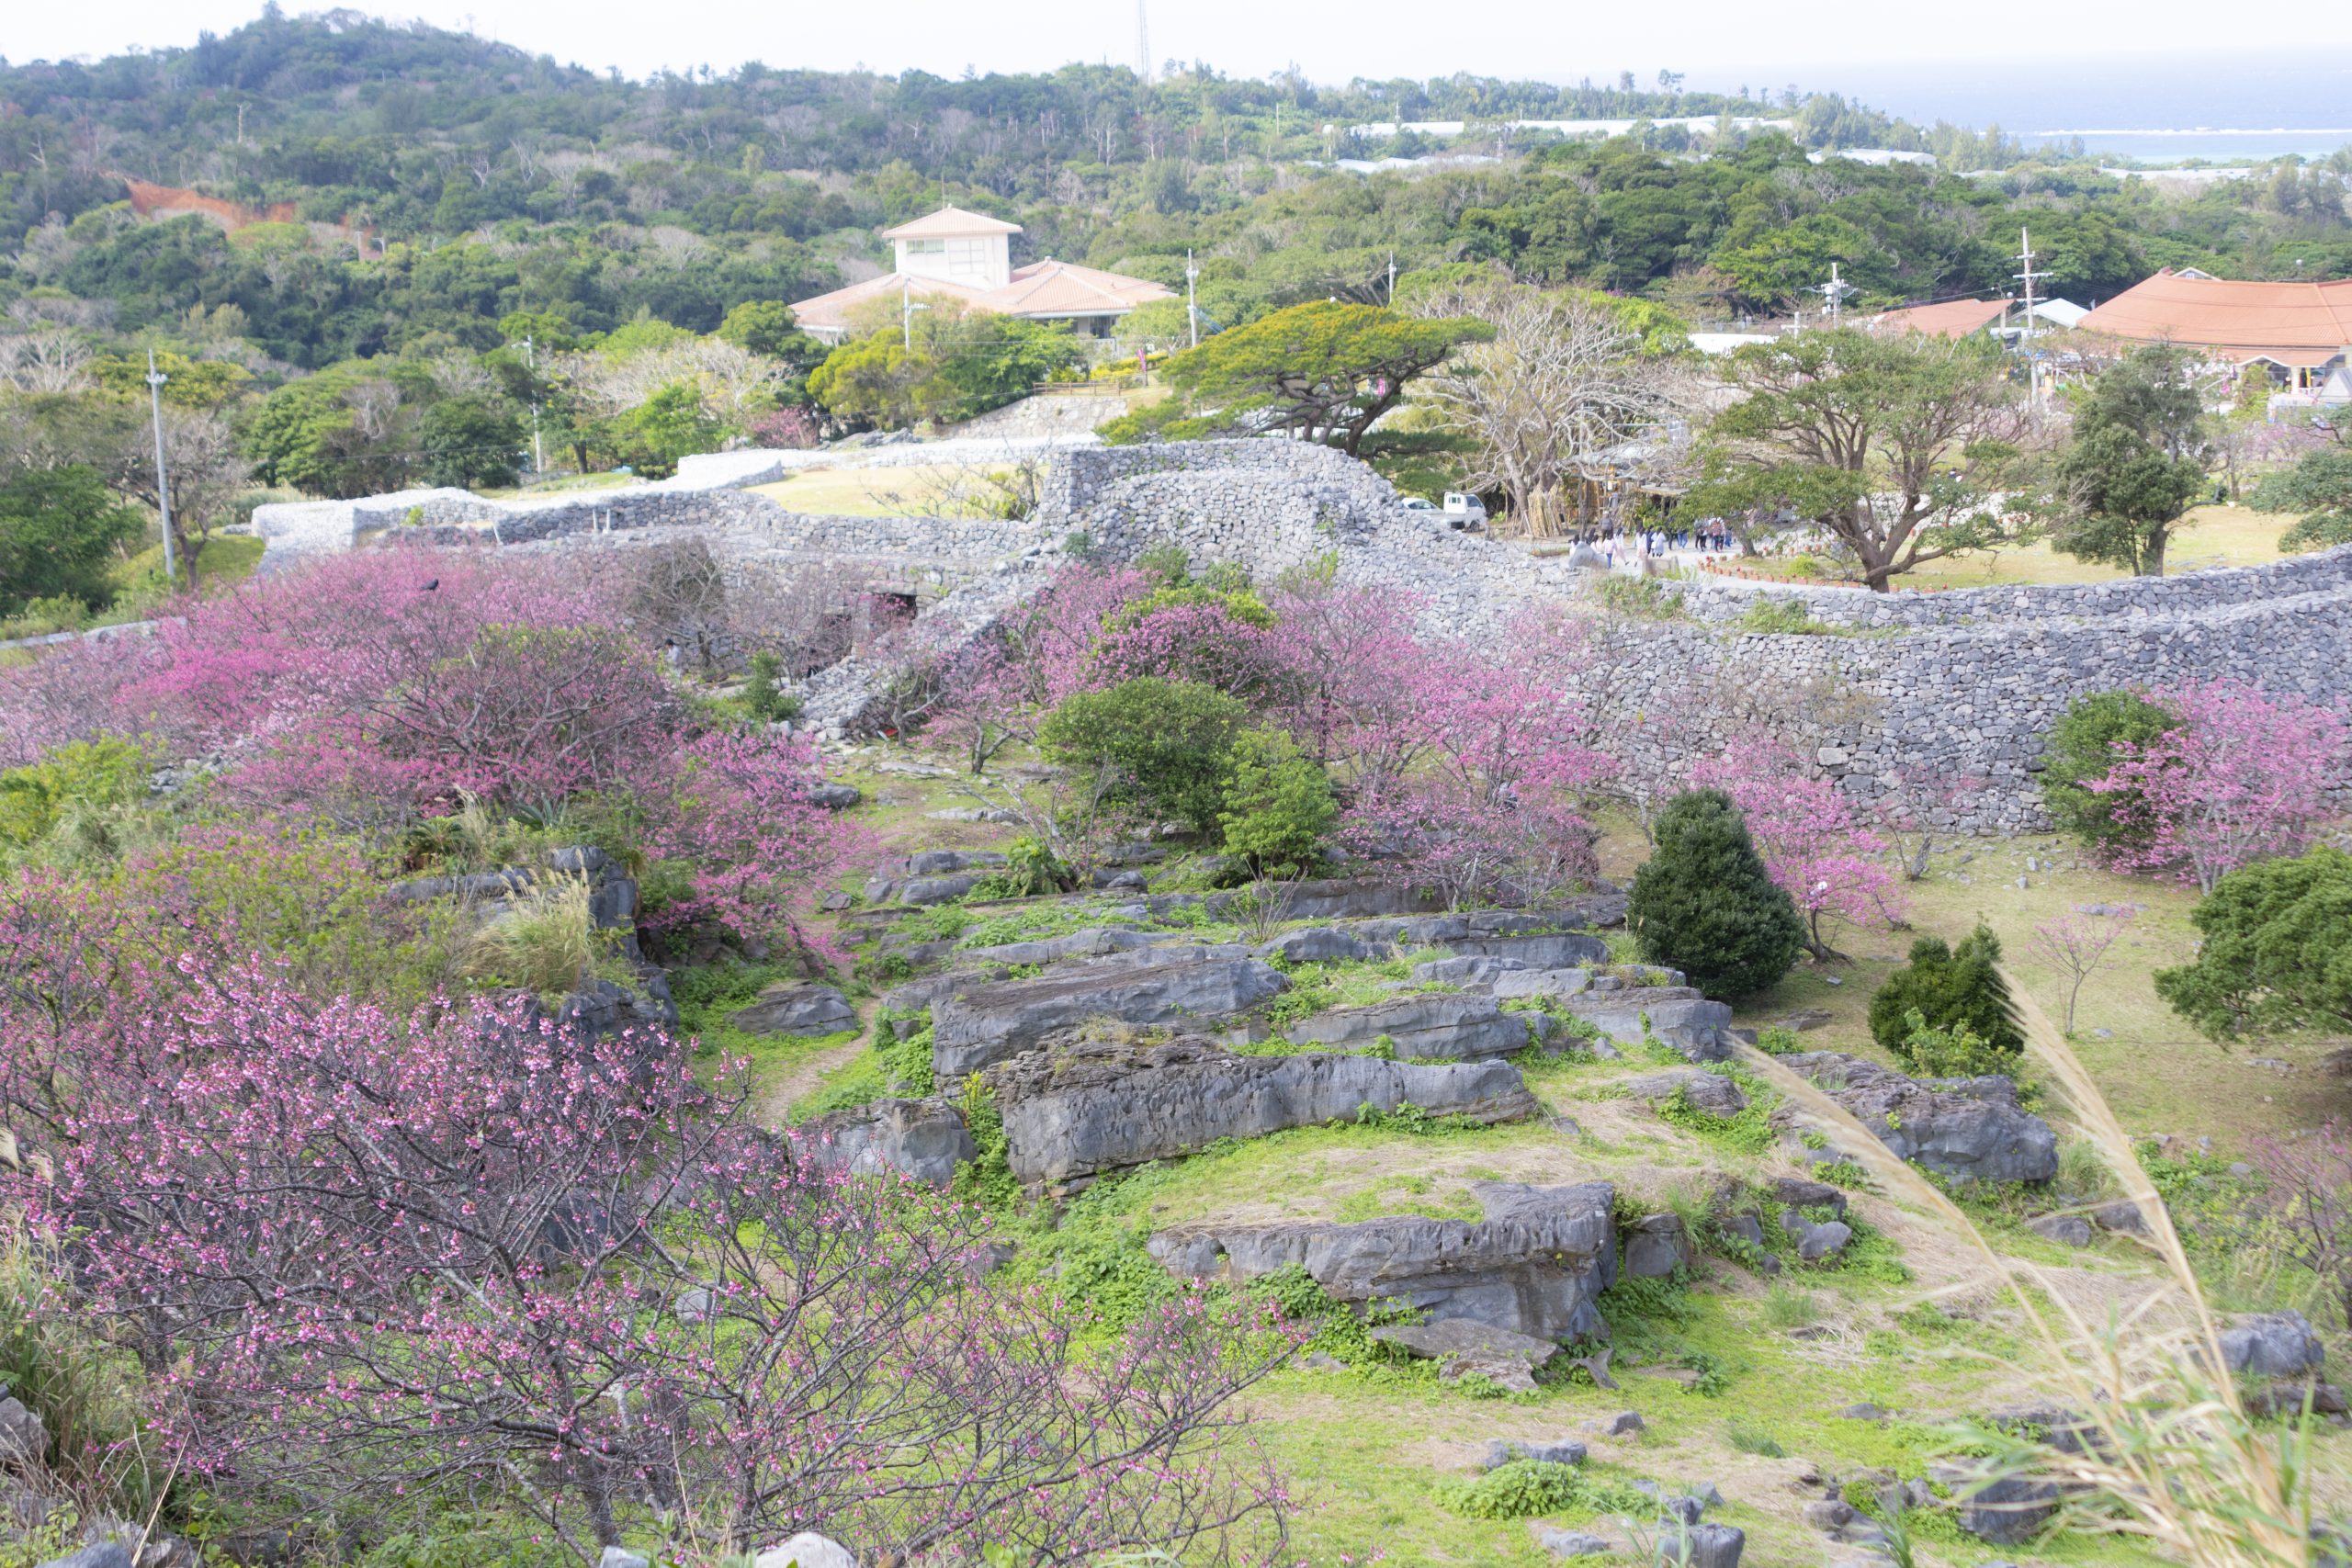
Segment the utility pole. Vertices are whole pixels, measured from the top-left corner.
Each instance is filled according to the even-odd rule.
[[[153,349],[148,351],[149,367],[145,380],[150,389],[157,478],[157,491],[166,579],[175,591],[177,584],[176,549],[172,524],[165,462],[164,443],[160,409],[160,389],[169,378],[156,368]]]
[[[1199,340],[1198,328],[1198,316],[1195,284],[1200,272],[1194,262],[1193,253],[1188,249],[1186,272],[1188,324],[1191,346],[1197,347]]]
[[[1832,331],[1838,327],[1843,296],[1855,291],[1853,287],[1844,283],[1839,274],[1839,264],[1833,261],[1831,280],[1815,289],[1824,295],[1826,301],[1827,324]]]
[[[1148,38],[1147,6],[1148,0],[1136,0],[1136,73],[1140,83],[1148,85],[1152,78]]]
[[[525,343],[526,366],[532,376],[533,396],[531,404],[533,429],[534,479],[544,478],[544,464],[539,419],[540,412],[536,377],[535,347],[532,334],[526,333]]]
[[[2030,249],[2029,230],[2021,225],[2019,259],[2022,270],[2017,276],[2022,283],[2024,312],[2022,337],[2029,371],[2029,405],[2038,416],[2041,403],[2038,359],[2031,345],[2036,335],[2033,254]]]
[[[910,279],[902,279],[902,347],[911,352],[911,318],[914,311],[931,309],[927,305],[912,302],[910,292]]]
[[[1394,293],[1397,271],[1393,248],[1389,254],[1386,269],[1387,284],[1387,303],[1392,309],[1394,302]]]

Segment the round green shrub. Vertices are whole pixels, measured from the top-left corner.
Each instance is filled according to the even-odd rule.
[[[2174,715],[2133,692],[2116,689],[2079,698],[2053,726],[2046,738],[2042,785],[2044,803],[2055,826],[2093,848],[2110,852],[2142,848],[2149,831],[2134,790],[2099,795],[2086,787],[2087,782],[2106,776],[2118,760],[2113,748],[2118,740],[2144,744],[2179,723]]]
[[[2002,950],[1997,936],[1982,922],[1955,949],[1939,938],[1925,937],[1913,943],[1907,965],[1894,972],[1871,1000],[1869,1019],[1874,1041],[1905,1062],[1932,1072],[1932,1067],[1916,1061],[1910,1044],[1914,1032],[1908,1017],[1915,1012],[1924,1019],[1928,1031],[1939,1034],[1971,1033],[2001,1057],[2013,1060],[2023,1052],[2023,1035],[2011,1016],[2012,999],[1997,968]]]
[[[1217,827],[1233,739],[1249,725],[1250,710],[1237,699],[1194,682],[1145,675],[1102,690],[1079,693],[1065,699],[1047,717],[1039,733],[1040,747],[1053,762],[1077,767],[1112,766],[1125,776],[1119,791],[1140,808],[1176,818],[1204,833]]]
[[[2323,845],[2299,857],[2262,861],[2228,872],[2190,916],[2202,939],[2193,963],[2156,973],[2154,989],[2174,1010],[2209,1037],[2226,1040],[2245,1032],[2274,1032],[2300,1030],[2352,1033],[2352,854]]]
[[[1738,809],[1723,791],[1708,789],[1684,792],[1669,801],[1656,822],[1657,851],[1635,874],[1630,890],[1627,921],[1647,961],[1683,970],[1692,984],[1712,997],[1736,998],[1774,985],[1792,967],[1805,938],[1804,925],[1787,893],[1772,882]]]
[[[1323,843],[1338,819],[1338,807],[1324,768],[1304,755],[1290,736],[1279,730],[1261,728],[1244,731],[1232,743],[1221,816],[1225,853],[1243,864],[1254,879],[1299,877],[1319,863]]]

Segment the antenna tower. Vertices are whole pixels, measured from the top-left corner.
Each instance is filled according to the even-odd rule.
[[[1815,288],[1812,291],[1822,295],[1826,302],[1827,326],[1835,331],[1839,323],[1843,298],[1857,291],[1853,286],[1843,281],[1839,274],[1839,264],[1833,262],[1831,280]]]
[[[1136,73],[1140,82],[1148,84],[1152,80],[1152,73],[1148,24],[1148,0],[1136,0]]]

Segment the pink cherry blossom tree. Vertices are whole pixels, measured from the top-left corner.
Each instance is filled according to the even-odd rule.
[[[2182,683],[2151,692],[2149,700],[2177,716],[2179,723],[2144,744],[2121,739],[2114,744],[2117,761],[2102,778],[2085,781],[2086,789],[2117,801],[2115,811],[2147,829],[2137,843],[2118,850],[2116,864],[2128,869],[2173,871],[2208,894],[2226,872],[2256,860],[2298,853],[2309,845],[2327,809],[2326,789],[2343,775],[2346,731],[2337,712],[2291,696],[2270,694],[2241,682],[2219,680]]]
[[[1905,908],[1900,886],[1884,863],[1885,842],[1857,820],[1851,807],[1831,780],[1808,771],[1798,755],[1774,741],[1753,739],[1737,742],[1690,768],[1692,785],[1723,789],[1741,809],[1773,881],[1787,892],[1807,921],[1808,945],[1818,958],[1838,956],[1827,938],[1833,922],[1883,929],[1900,921]]]
[[[814,744],[802,737],[764,730],[750,733],[710,731],[684,744],[672,787],[649,813],[646,850],[654,860],[673,863],[686,872],[686,892],[647,917],[650,928],[668,933],[707,927],[756,955],[789,947],[837,963],[842,957],[829,933],[813,921],[824,894],[878,852],[878,840],[854,819],[815,805],[810,795],[824,780]]]
[[[390,1507],[492,1500],[537,1519],[585,1562],[629,1531],[687,1530],[725,1551],[810,1528],[846,1537],[874,1557],[969,1556],[985,1541],[1052,1562],[1161,1543],[1241,1561],[1280,1539],[1282,1492],[1241,1427],[1234,1399],[1290,1353],[1299,1337],[1251,1300],[1178,1292],[1107,1335],[1075,1303],[979,1277],[986,1214],[902,1181],[846,1176],[820,1143],[744,1126],[740,1074],[701,1086],[678,1044],[655,1032],[582,1040],[510,1005],[435,1003],[403,1017],[363,1002],[306,998],[264,962],[176,976],[172,1007],[151,1007],[132,985],[72,982],[90,953],[0,920],[0,1110],[24,1156],[0,1168],[0,1198],[38,1242],[74,1259],[61,1312],[118,1337],[144,1364],[149,1428],[186,1473],[254,1517],[337,1515],[357,1528]]]

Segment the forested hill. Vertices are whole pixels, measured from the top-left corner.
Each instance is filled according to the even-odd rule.
[[[625,81],[463,35],[339,12],[292,19],[273,10],[225,38],[92,63],[0,64],[0,307],[115,338],[161,335],[198,354],[240,355],[265,378],[366,355],[495,347],[503,316],[548,310],[586,333],[648,316],[707,333],[737,303],[802,298],[888,262],[875,231],[949,200],[1021,222],[1020,259],[1050,254],[1178,283],[1188,249],[1201,255],[1203,305],[1227,325],[1302,299],[1384,297],[1388,267],[1498,260],[1527,277],[1650,294],[1699,319],[1784,309],[1839,264],[1867,305],[2006,289],[2023,220],[2061,292],[2089,302],[2167,263],[2242,275],[2337,276],[2352,267],[2343,202],[2347,159],[2167,199],[2076,161],[2030,159],[1997,134],[1909,126],[1831,96],[1721,96],[1633,85],[1559,86],[1466,77],[1319,87],[1297,76],[1238,81],[1197,65],[1145,84],[1124,65],[966,79],[744,68]],[[1325,136],[1324,126],[1393,119],[1765,115],[1792,118],[1796,134],[1724,135],[1700,156],[1680,126],[1593,143],[1521,136],[1498,161],[1368,178],[1317,167],[1337,155],[1417,151],[1411,137],[1367,145]],[[1810,164],[1808,152],[1858,144],[1929,147],[1939,169]],[[126,177],[188,193],[232,219],[132,210]]]

